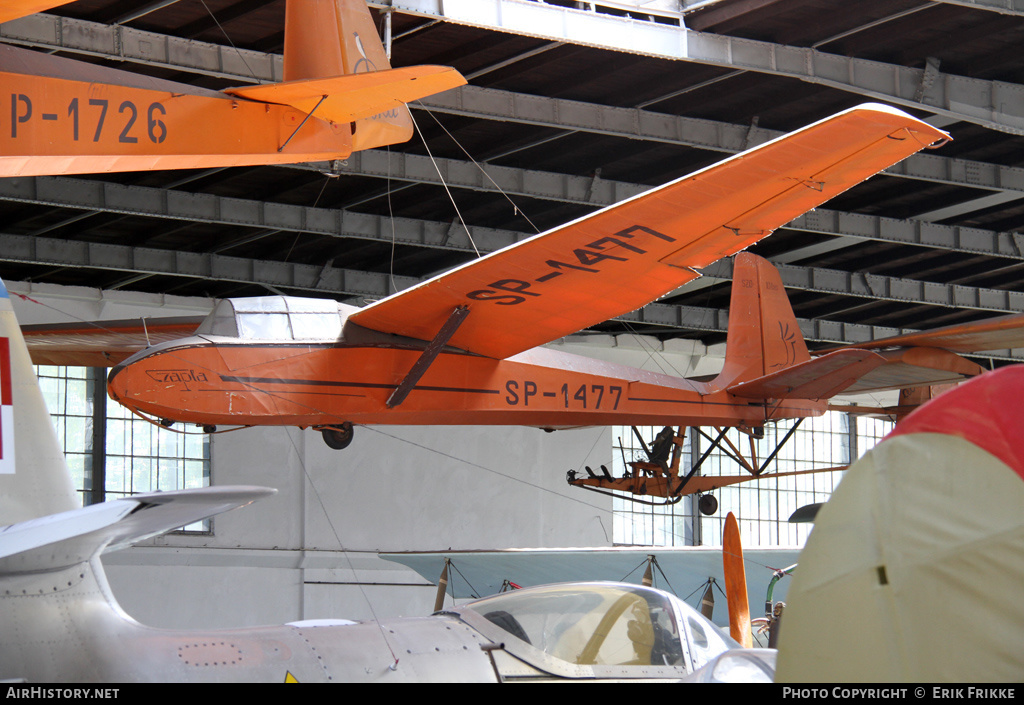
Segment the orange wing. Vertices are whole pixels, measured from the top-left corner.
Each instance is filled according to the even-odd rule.
[[[1024,313],[996,317],[973,323],[959,324],[847,346],[844,348],[877,349],[904,347],[916,347],[939,348],[959,353],[972,353],[1024,347]]]
[[[33,14],[39,13],[64,4],[68,4],[73,0],[2,0],[0,3],[0,23],[6,22]]]
[[[136,319],[121,321],[102,321],[95,323],[22,325],[22,332],[33,363],[48,365],[72,365],[98,367],[112,366],[152,344],[177,339],[192,335],[204,317],[182,317],[151,320],[146,322]]]
[[[450,340],[450,345],[495,358],[507,357],[641,307],[700,275],[694,270],[742,250],[799,215],[938,140],[949,139],[945,133],[898,110],[871,103],[841,113],[672,182],[482,258],[368,306],[349,319],[370,329],[431,341],[457,307],[468,307],[469,314]]]

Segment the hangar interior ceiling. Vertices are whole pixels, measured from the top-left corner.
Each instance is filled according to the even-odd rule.
[[[361,300],[378,298],[477,256],[459,220],[466,222],[481,253],[492,251],[867,100],[893,104],[952,133],[953,142],[911,158],[798,219],[751,249],[777,263],[810,346],[853,342],[1024,311],[1024,5],[1020,0],[641,0],[609,2],[388,0],[369,3],[382,31],[389,17],[393,65],[444,64],[461,70],[471,85],[413,104],[420,135],[406,144],[359,153],[342,162],[292,166],[0,179],[0,274],[8,280],[211,297],[262,295],[271,292]],[[221,88],[280,79],[285,0],[80,0],[0,27],[2,41],[205,87]],[[705,270],[708,276],[643,309],[594,329],[697,339],[709,344],[724,341],[731,267],[724,261]],[[585,44],[601,35],[634,50],[614,50]],[[525,7],[539,19],[527,33],[514,18]],[[999,351],[992,364],[1024,356],[1022,351]]]

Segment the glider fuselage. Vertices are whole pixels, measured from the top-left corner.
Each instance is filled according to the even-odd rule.
[[[318,426],[348,422],[359,424],[518,425],[557,428],[619,424],[634,425],[690,424],[758,427],[767,419],[823,414],[824,403],[796,400],[767,408],[764,403],[732,396],[715,384],[654,373],[539,347],[501,361],[452,349],[441,353],[402,403],[388,407],[389,398],[422,353],[422,345],[338,340],[328,342],[258,341],[201,336],[159,345],[137,354],[111,370],[108,387],[111,396],[129,408],[157,418],[206,425],[220,424]]]

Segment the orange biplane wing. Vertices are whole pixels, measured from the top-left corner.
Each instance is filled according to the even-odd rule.
[[[454,346],[500,360],[638,308],[699,276],[695,270],[746,248],[794,218],[930,144],[947,138],[947,134],[898,110],[883,105],[867,104],[838,114],[702,170],[472,262],[366,307],[349,318],[352,322],[374,330],[432,341],[457,308],[469,311],[449,342]]]

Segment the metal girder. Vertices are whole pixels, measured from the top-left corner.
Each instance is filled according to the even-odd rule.
[[[1024,16],[1024,0],[931,0],[934,2],[957,5],[982,10],[991,11],[1003,14]]]
[[[836,211],[820,208],[809,212],[788,223],[785,227],[791,229],[924,247],[1018,259],[1024,258],[1024,254],[1014,233],[932,223],[913,219],[903,220]]]
[[[309,233],[339,237],[378,240],[469,252],[474,250],[464,231],[447,223],[404,218],[389,219],[379,216],[334,209],[310,207],[62,177],[0,178],[0,200],[148,217]],[[812,232],[1017,259],[1024,259],[1019,240],[1011,233],[842,212],[819,208],[793,220],[786,228]],[[487,167],[489,174],[528,195],[602,205],[640,185],[601,180],[596,184],[589,178]],[[531,236],[527,233],[474,226],[469,229],[480,252],[492,252]],[[392,161],[392,179],[412,178],[429,183],[439,183],[436,173],[421,156]],[[374,174],[381,166],[379,154],[351,161],[353,171],[366,164]],[[450,175],[467,171],[466,163],[455,160],[439,160],[439,166]],[[496,190],[489,180],[466,176],[465,187]],[[586,190],[593,187],[596,199],[586,200]]]
[[[502,166],[486,163],[479,164],[471,161],[423,156],[377,150],[369,150],[355,153],[334,169],[334,173],[388,178],[392,180],[434,184],[444,183],[453,187],[566,202],[601,206],[615,203],[647,190],[650,186],[619,181]]]
[[[337,284],[336,279],[354,271],[319,265],[303,265],[222,255],[18,235],[1,235],[0,260],[26,263],[89,267],[147,274],[157,273],[259,283],[301,289],[332,291],[347,291],[348,284]],[[1024,311],[1024,293],[1004,290],[927,282],[902,278],[818,268],[779,264],[778,268],[784,285],[791,289],[904,302],[913,304],[984,310],[1006,313]],[[701,271],[708,278],[723,280],[732,279],[732,260],[722,260]],[[388,289],[360,289],[352,293],[383,295]],[[387,275],[357,273],[350,275],[363,278],[371,276],[386,282]],[[406,283],[413,283],[421,279],[405,277]]]
[[[279,55],[184,39],[117,25],[109,25],[41,13],[20,18],[0,25],[0,39],[8,43],[73,52],[136,63],[170,67],[185,71],[220,77],[241,83],[280,82],[283,78],[283,57]]]
[[[907,106],[927,109],[1013,134],[1024,134],[1024,85],[970,78],[934,71],[926,76],[925,70],[824,53],[813,49],[781,45],[762,41],[692,31],[684,28],[520,0],[393,0],[387,6],[404,13],[439,18],[456,23],[564,42],[668,59],[694,62],[784,76],[845,90]]]
[[[784,135],[783,131],[599,105],[567,100],[524,95],[495,89],[465,87],[421,102],[425,107],[438,112],[471,117],[523,122],[540,126],[652,141],[734,154],[744,149]],[[1017,192],[1024,198],[1024,168],[918,153],[883,171],[888,175],[966,187]]]
[[[498,166],[451,159],[435,158],[436,168],[428,157],[370,150],[355,154],[336,169],[335,173],[387,177],[393,180],[440,184],[442,175],[449,186],[598,206],[609,205],[649,189],[646,185]],[[959,226],[939,225],[921,220],[904,220],[851,213],[819,208],[796,219],[786,226],[790,229],[967,252],[1017,258],[1024,256],[1012,234]],[[1018,187],[1024,190],[1024,169],[1006,167]],[[1009,190],[990,198],[998,198],[1000,202],[1024,197],[1024,191]],[[979,201],[979,209],[991,201]],[[951,163],[964,160],[944,160]]]
[[[93,243],[72,240],[1,234],[0,239],[0,261],[121,271],[135,274],[166,275],[244,283],[345,295],[381,298],[393,292],[392,280],[399,289],[404,289],[419,282],[418,278],[338,268],[210,254],[111,244]]]
[[[777,263],[777,267],[784,286],[788,289],[861,297],[877,300],[887,300],[919,305],[929,305],[953,308],[983,310],[1007,313],[1024,312],[1024,292],[937,283],[880,275]],[[700,271],[702,275],[719,280],[732,280],[732,260],[724,259]]]
[[[247,283],[334,295],[376,299],[392,293],[389,274],[337,268],[330,268],[325,272],[323,267],[216,255],[159,250],[152,248],[92,243],[14,235],[0,235],[0,261],[61,266],[88,267],[140,274],[176,276]],[[631,323],[724,333],[728,327],[728,310],[654,303],[614,319]],[[914,330],[817,319],[797,319],[806,340],[816,342],[843,343],[860,343],[906,333]],[[421,279],[413,277],[393,277],[394,284],[401,290],[419,283]],[[1024,358],[1021,352],[999,351],[991,357],[1020,360]]]
[[[739,125],[704,119],[690,118],[647,111],[529,95],[494,89],[467,86],[419,101],[428,109],[443,113],[516,122],[546,127],[672,144],[733,154],[784,135],[782,131],[765,129],[759,126]],[[1024,197],[1024,168],[918,153],[885,170],[885,174],[960,186],[1020,192]]]
[[[525,123],[541,126],[668,143],[729,153],[782,136],[780,131],[703,119],[683,117],[630,108],[623,108],[468,86],[420,101],[421,106],[444,113]],[[66,50],[219,76],[243,83],[281,80],[281,56],[174,38],[124,27],[116,27],[48,15],[34,15],[0,25],[0,38],[15,43]],[[885,171],[891,175],[978,188],[1024,192],[1024,169],[994,164],[922,154],[918,154]]]
[[[728,327],[728,310],[654,303],[631,313],[616,318],[615,320],[647,325],[725,333]],[[864,343],[910,333],[916,330],[821,319],[797,318],[797,322],[805,339],[810,342],[844,344]],[[980,357],[1020,361],[1024,359],[1024,350],[1000,350],[988,352]]]
[[[595,47],[785,76],[841,89],[915,108],[927,108],[934,112],[1016,134],[1024,134],[1024,85],[977,79],[824,53],[813,49],[697,32],[674,26],[518,0],[394,0],[390,3],[370,3],[378,7],[393,7],[396,11],[459,23]],[[52,48],[188,70],[250,83],[279,81],[282,74],[281,56],[176,38],[129,28],[38,14],[0,25],[0,38],[10,42]]]
[[[449,224],[404,218],[388,219],[384,217],[334,209],[310,207],[217,196],[64,177],[0,178],[0,200],[64,207],[137,216],[259,228],[351,238],[376,240],[462,251],[473,251],[464,232],[448,236]],[[531,235],[513,231],[471,226],[472,238],[482,250],[493,251],[508,246]]]
[[[392,276],[383,273],[198,253],[15,235],[0,235],[0,261],[57,266],[92,268],[148,275],[165,275],[262,285],[271,288],[285,288],[343,297],[378,299],[393,293],[392,281],[399,291],[424,281],[417,277]],[[614,320],[655,326],[724,333],[728,327],[728,310],[653,303],[641,309],[618,317]],[[804,337],[813,342],[846,343],[866,342],[914,331],[882,326],[874,326],[819,319],[797,319]],[[809,274],[790,266],[783,279],[812,278],[825,279],[833,274],[830,270],[818,270]],[[1000,351],[987,356],[1003,359],[1024,360],[1024,352]],[[837,280],[859,276],[847,273],[835,273]],[[968,293],[969,287],[954,287]],[[1016,294],[1018,303],[1024,294]],[[891,284],[875,282],[883,287]]]

